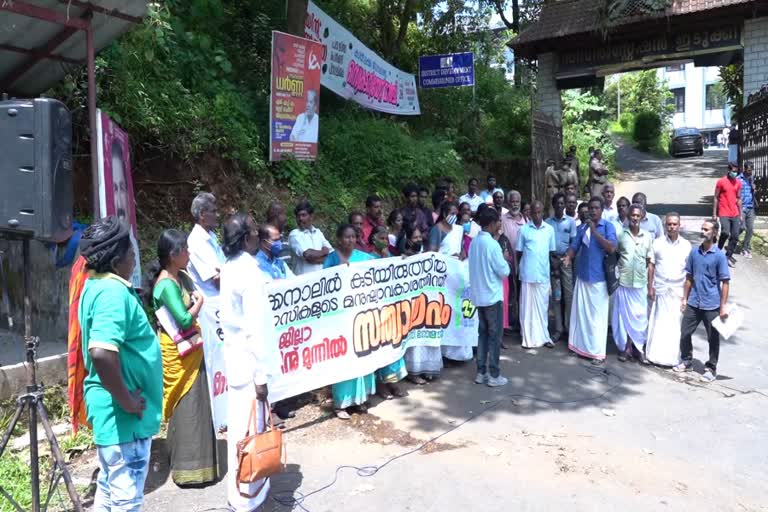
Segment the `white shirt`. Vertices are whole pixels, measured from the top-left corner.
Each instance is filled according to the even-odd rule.
[[[291,231],[289,237],[291,250],[293,251],[295,264],[294,273],[300,275],[322,269],[323,267],[322,263],[314,264],[306,261],[303,255],[305,251],[311,249],[316,250],[320,250],[324,247],[332,248],[331,244],[327,241],[322,231],[312,226],[307,229],[297,228]]]
[[[197,289],[207,297],[219,295],[219,291],[214,284],[213,279],[222,267],[226,259],[215,234],[206,230],[197,223],[189,235],[187,241],[188,249],[190,258],[187,269]]]
[[[318,139],[319,120],[319,116],[316,112],[309,121],[306,113],[302,113],[297,116],[289,138],[290,141],[312,143],[317,143]]]
[[[492,192],[487,189],[482,190],[480,193],[481,198],[489,205],[493,204],[493,195],[497,192],[505,193],[502,188],[496,187]]]
[[[615,223],[618,218],[618,213],[617,209],[615,205],[610,207],[604,207],[601,218],[609,222]]]
[[[264,334],[270,326],[265,316],[267,312],[267,299],[266,282],[254,256],[245,252],[227,261],[221,270],[220,318],[224,336],[224,358],[226,367],[228,384],[239,388],[248,384],[266,384],[270,378],[280,368],[279,357],[276,350],[269,350],[268,337]]]
[[[668,288],[677,288],[681,297],[686,274],[686,261],[691,251],[691,243],[680,235],[677,240],[672,242],[666,235],[653,241],[653,247],[655,260],[654,283],[654,288],[657,293],[665,293]]]
[[[469,204],[472,212],[476,212],[479,205],[485,202],[482,197],[478,194],[471,196],[468,194],[463,194],[459,199],[459,205],[465,202]]]

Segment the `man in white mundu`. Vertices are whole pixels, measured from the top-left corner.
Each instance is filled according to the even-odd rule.
[[[652,294],[653,252],[653,240],[650,233],[640,228],[640,221],[645,215],[645,209],[639,204],[634,204],[629,207],[628,225],[618,236],[618,254],[619,286],[614,295],[614,305],[612,315],[613,338],[619,351],[618,359],[623,362],[636,356],[641,363],[648,364],[644,352],[648,322],[648,297]]]
[[[653,244],[655,267],[653,274],[652,299],[646,348],[646,356],[650,362],[664,366],[675,366],[679,360],[679,344],[681,325],[680,303],[682,298],[686,273],[685,267],[687,258],[691,251],[691,243],[680,235],[681,220],[678,213],[672,212],[665,217],[665,236],[655,240]]]
[[[520,263],[521,296],[520,303],[520,321],[522,337],[522,347],[527,348],[535,348],[543,346],[554,347],[548,329],[548,314],[550,291],[550,259],[555,257],[556,244],[554,228],[543,221],[543,204],[539,201],[534,201],[531,207],[531,222],[523,226],[518,237],[516,249]]]

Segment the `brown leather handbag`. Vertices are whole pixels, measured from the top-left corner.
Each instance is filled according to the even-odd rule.
[[[245,438],[237,442],[237,456],[238,460],[237,477],[238,484],[250,484],[284,471],[284,449],[282,439],[282,432],[274,427],[270,405],[267,401],[260,401],[253,399],[248,427]],[[265,408],[264,413],[267,421],[265,431],[257,434],[257,417],[256,410],[258,401],[260,407]],[[260,493],[266,481],[251,495],[240,490],[241,495],[248,498],[256,497]]]

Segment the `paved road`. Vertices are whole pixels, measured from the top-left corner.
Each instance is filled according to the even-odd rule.
[[[711,215],[714,186],[717,179],[725,174],[727,162],[727,150],[706,150],[703,156],[662,159],[639,151],[628,145],[623,145],[617,151],[617,164],[623,171],[620,182],[617,187],[617,198],[623,195],[630,199],[635,192],[643,192],[647,195],[649,211],[661,215],[674,209],[684,216],[702,217]]]
[[[286,435],[290,465],[286,473],[273,480],[273,495],[265,510],[283,511],[291,508],[277,502],[287,497],[307,495],[335,481],[334,485],[304,499],[300,511],[469,511],[506,509],[532,511],[666,511],[689,510],[768,511],[768,441],[768,424],[765,412],[768,401],[768,354],[763,345],[768,326],[768,295],[765,288],[768,267],[763,259],[740,262],[734,272],[733,299],[746,309],[749,325],[722,346],[719,381],[707,387],[700,385],[697,373],[683,381],[667,370],[619,363],[611,346],[605,372],[597,373],[578,359],[567,356],[565,349],[525,351],[517,345],[502,354],[502,371],[511,379],[507,388],[494,390],[472,384],[472,367],[446,369],[439,381],[424,387],[409,387],[409,398],[375,404],[369,415],[344,423],[332,418],[330,410],[313,404],[302,408]],[[621,153],[629,181],[619,188],[624,194],[643,189],[658,213],[674,208],[690,216],[707,216],[707,201],[724,158],[716,152],[702,158],[662,161],[624,149]],[[223,484],[203,490],[179,490],[169,481],[160,457],[152,472],[146,510],[152,511],[181,510],[188,512],[215,509],[226,504]],[[340,465],[377,466],[393,461],[368,479],[357,475],[355,469],[336,470]],[[695,356],[701,358],[707,353],[701,333],[695,339]],[[406,455],[437,435],[443,436],[422,450]],[[692,227],[698,227],[694,217],[689,217]]]

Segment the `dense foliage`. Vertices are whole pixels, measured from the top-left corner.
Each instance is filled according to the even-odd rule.
[[[662,128],[661,119],[658,113],[649,111],[641,111],[634,117],[633,134],[633,139],[637,142],[639,149],[646,151],[650,150],[659,139],[662,133]]]
[[[370,47],[404,70],[415,73],[419,55],[456,51],[475,51],[477,88],[420,91],[422,115],[412,118],[389,116],[366,111],[322,89],[319,157],[315,165],[298,162],[269,163],[267,153],[271,30],[286,30],[285,0],[238,2],[230,0],[167,0],[152,4],[145,22],[98,55],[99,106],[129,131],[134,145],[134,170],[150,184],[157,173],[180,168],[193,170],[195,190],[211,188],[211,179],[200,167],[220,167],[224,175],[250,177],[237,182],[239,187],[258,184],[260,195],[278,195],[289,202],[305,195],[316,200],[321,215],[338,218],[339,213],[360,206],[366,194],[375,190],[392,199],[408,180],[430,185],[440,175],[462,176],[472,169],[481,169],[488,161],[524,159],[530,154],[529,90],[508,83],[503,55],[509,32],[487,30],[492,8],[466,2],[370,0],[318,0],[318,4]],[[81,71],[54,91],[82,116],[85,112],[85,76]],[[159,207],[141,194],[137,199],[139,210]],[[178,210],[178,218],[187,220],[183,197],[169,208]],[[254,196],[244,192],[237,207],[256,208],[246,199]],[[77,122],[86,124],[83,116]]]
[[[627,137],[642,150],[663,153],[666,146],[665,133],[670,126],[674,111],[673,96],[665,82],[659,79],[654,69],[622,74],[608,81],[605,87],[604,98],[606,113],[611,119],[618,119],[618,129],[614,130]]]
[[[588,177],[589,147],[593,147],[602,151],[605,163],[611,171],[615,168],[615,147],[609,135],[609,120],[606,115],[606,109],[600,91],[589,90],[567,90],[562,93],[563,105],[563,140],[565,149],[574,144],[577,148],[577,156],[580,162],[581,182],[585,184]]]
[[[720,89],[718,92],[723,94],[727,99],[732,109],[732,118],[738,120],[740,112],[743,107],[744,100],[743,71],[743,63],[720,67],[719,70],[720,81],[718,83]]]

